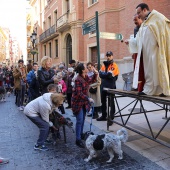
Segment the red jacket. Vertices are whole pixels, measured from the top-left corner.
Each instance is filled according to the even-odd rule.
[[[86,75],[84,79],[82,76],[78,75],[75,81],[75,87],[72,93],[72,98],[71,103],[73,114],[78,114],[83,106],[85,106],[86,110],[89,111],[90,109],[90,103],[88,99],[88,96],[89,84],[94,82],[96,78],[96,76],[94,73],[94,77],[90,80]]]

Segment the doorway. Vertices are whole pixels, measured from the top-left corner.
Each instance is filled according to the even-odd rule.
[[[68,66],[70,60],[72,60],[72,39],[70,33],[67,37],[66,44],[66,65]]]
[[[91,62],[94,63],[92,64],[97,63],[97,47],[91,47]]]

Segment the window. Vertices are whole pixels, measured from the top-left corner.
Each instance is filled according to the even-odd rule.
[[[54,20],[57,28],[57,9],[54,13]]]
[[[69,0],[63,0],[63,13],[65,13],[69,12],[70,8],[69,2],[70,4]]]
[[[50,29],[51,26],[51,17],[52,16],[48,17],[48,23]]]
[[[44,45],[44,56],[46,56],[46,45]]]
[[[51,52],[51,41],[49,44],[49,56],[52,57]]]
[[[69,0],[66,0],[67,6],[67,13],[70,9],[69,4]]]
[[[43,29],[45,32],[46,28],[46,25],[44,20],[43,25]]]
[[[90,6],[96,3],[97,2],[99,1],[97,0],[89,0],[88,2],[88,6]]]
[[[55,40],[55,56],[58,57],[58,40]]]
[[[98,1],[96,0],[92,0],[92,4],[93,4]]]

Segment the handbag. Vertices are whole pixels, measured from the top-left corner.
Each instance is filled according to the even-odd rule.
[[[97,90],[97,87],[95,88],[90,87],[89,90],[90,93],[92,94],[96,94]]]

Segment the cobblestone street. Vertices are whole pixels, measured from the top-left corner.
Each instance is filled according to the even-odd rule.
[[[19,111],[15,104],[15,98],[13,95],[10,97],[8,97],[5,103],[0,102],[0,156],[5,157],[10,159],[9,163],[4,165],[0,165],[0,169],[3,170],[53,170],[90,170],[92,169],[107,170],[111,169],[116,170],[161,170],[162,168],[157,165],[126,146],[122,144],[122,147],[124,152],[124,156],[123,160],[117,160],[118,156],[116,155],[112,163],[108,164],[106,162],[109,158],[107,151],[99,152],[99,157],[91,160],[91,162],[87,163],[83,160],[89,155],[86,149],[81,149],[75,145],[75,135],[70,129],[66,128],[67,141],[66,145],[64,142],[63,137],[62,127],[60,131],[61,131],[62,139],[57,142],[56,146],[51,145],[49,146],[50,150],[45,152],[39,151],[34,151],[33,148],[38,136],[38,128],[24,115],[22,111]],[[70,117],[75,125],[75,117],[73,117],[70,111],[66,110],[65,117]],[[102,133],[98,128],[93,126],[93,131],[96,133]],[[89,123],[85,122],[85,130],[89,130]]]

